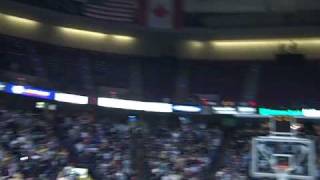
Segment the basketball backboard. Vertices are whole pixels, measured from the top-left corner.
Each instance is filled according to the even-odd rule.
[[[263,136],[259,137],[253,138],[252,143],[251,153],[252,157],[251,164],[251,177],[262,177],[282,179],[315,179],[315,163],[316,157],[314,149],[314,144],[312,140],[290,136],[285,137],[283,136]]]

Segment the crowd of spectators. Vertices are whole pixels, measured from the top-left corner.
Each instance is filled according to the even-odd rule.
[[[85,115],[70,117],[67,116],[55,118],[45,117],[29,113],[1,110],[0,119],[0,177],[10,179],[39,179],[48,180],[55,179],[63,174],[62,171],[66,166],[89,169],[89,175],[95,179],[126,180],[133,179],[133,171],[131,166],[129,129],[127,125],[116,124],[106,125],[94,120],[90,115]]]
[[[0,148],[1,170],[1,177],[15,178],[19,179],[46,178],[56,176],[60,168],[68,164],[69,162],[69,151],[63,147],[61,145],[55,135],[53,127],[49,122],[41,120],[32,114],[25,113],[11,112],[2,109],[0,119],[0,136],[1,144]]]
[[[72,150],[75,159],[76,159],[78,166],[88,168],[94,175],[97,179],[124,180],[130,179],[133,174],[131,166],[130,149],[130,132],[128,126],[119,124],[105,124],[109,121],[97,122],[89,115],[84,115],[74,118],[68,117],[63,120],[60,129],[62,135],[63,143],[72,146],[67,148]]]
[[[121,124],[113,122],[108,119],[96,118],[89,113],[73,116],[59,114],[55,116],[51,114],[43,115],[14,111],[0,110],[0,177],[7,179],[38,179],[49,180],[64,177],[66,167],[74,167],[87,169],[89,173],[88,179],[129,180],[139,179],[137,175],[137,169],[133,165],[133,149],[137,150],[132,138],[132,127],[127,124]],[[187,179],[196,180],[215,179],[230,180],[237,179],[241,180],[250,179],[249,168],[251,159],[250,150],[250,142],[253,137],[268,134],[268,130],[263,128],[242,128],[225,132],[217,128],[209,128],[204,125],[196,125],[182,122],[179,127],[174,129],[161,127],[156,127],[152,130],[146,131],[142,143],[145,148],[146,155],[144,159],[137,159],[137,161],[145,161],[149,171],[147,179],[154,180],[180,180]],[[319,145],[320,126],[312,125],[300,131],[299,136],[315,140],[318,155],[320,151]],[[319,170],[319,157],[317,163]]]
[[[232,133],[228,140],[226,147],[224,147],[223,157],[222,168],[216,172],[216,179],[226,180],[233,179],[244,180],[248,179],[249,175],[249,168],[251,157],[250,153],[251,145],[251,140],[253,137],[266,134],[266,131],[261,130],[257,129],[248,129],[244,130],[242,129]]]
[[[190,179],[194,180],[207,179],[209,178],[209,172],[212,164],[215,160],[220,147],[223,134],[219,129],[207,129],[203,127],[195,127],[191,125],[182,125],[181,128],[174,130],[170,130],[166,128],[161,129],[157,132],[150,136],[147,146],[148,158],[148,163],[151,173],[151,179],[156,180],[160,179],[163,180],[171,180]]]

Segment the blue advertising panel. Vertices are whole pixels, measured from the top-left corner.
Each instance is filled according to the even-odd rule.
[[[31,87],[32,86],[24,86],[20,85],[6,84],[5,89],[6,92],[8,93],[21,95],[28,96],[45,99],[53,100],[54,98],[54,91],[45,90]]]

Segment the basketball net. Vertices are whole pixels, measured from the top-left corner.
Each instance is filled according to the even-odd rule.
[[[290,169],[288,165],[276,165],[274,168],[276,172],[277,180],[287,180],[288,178],[288,174],[290,170]]]

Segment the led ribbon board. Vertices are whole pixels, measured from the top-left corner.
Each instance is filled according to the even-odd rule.
[[[215,107],[212,107],[213,112],[217,114],[229,114],[233,115],[231,114],[236,114],[238,113],[236,109],[237,108],[231,107],[225,107],[223,106],[219,107],[213,106]]]
[[[6,87],[6,84],[1,82],[0,83],[0,91],[4,91]]]
[[[32,86],[23,86],[19,85],[7,84],[5,88],[5,91],[8,93],[21,95],[28,96],[45,99],[50,99],[51,101],[54,97],[54,91],[45,90],[31,87]]]
[[[56,101],[69,103],[76,104],[88,104],[89,98],[86,96],[82,96],[73,94],[61,93],[55,93],[54,100]]]
[[[253,107],[239,106],[238,105],[237,109],[240,114],[256,114],[257,110],[257,109]]]
[[[217,106],[213,106],[212,109],[214,113],[218,114],[235,115],[252,115],[256,114],[256,108],[244,106],[233,107]]]
[[[260,115],[269,116],[303,116],[303,112],[300,110],[289,110],[291,109],[285,110],[280,110],[264,108],[259,108],[259,113]]]
[[[113,108],[125,109],[130,110],[134,110],[152,112],[165,112],[167,113],[172,112],[172,105],[167,103],[147,102],[138,101],[130,100],[119,99],[111,98],[105,98],[99,97],[97,101],[97,105],[99,106]]]
[[[302,109],[302,112],[305,117],[318,118],[320,117],[320,110],[314,109]]]
[[[201,112],[202,110],[202,108],[198,106],[184,105],[175,105],[171,108],[175,111],[186,112],[193,112],[193,113],[197,112]]]

